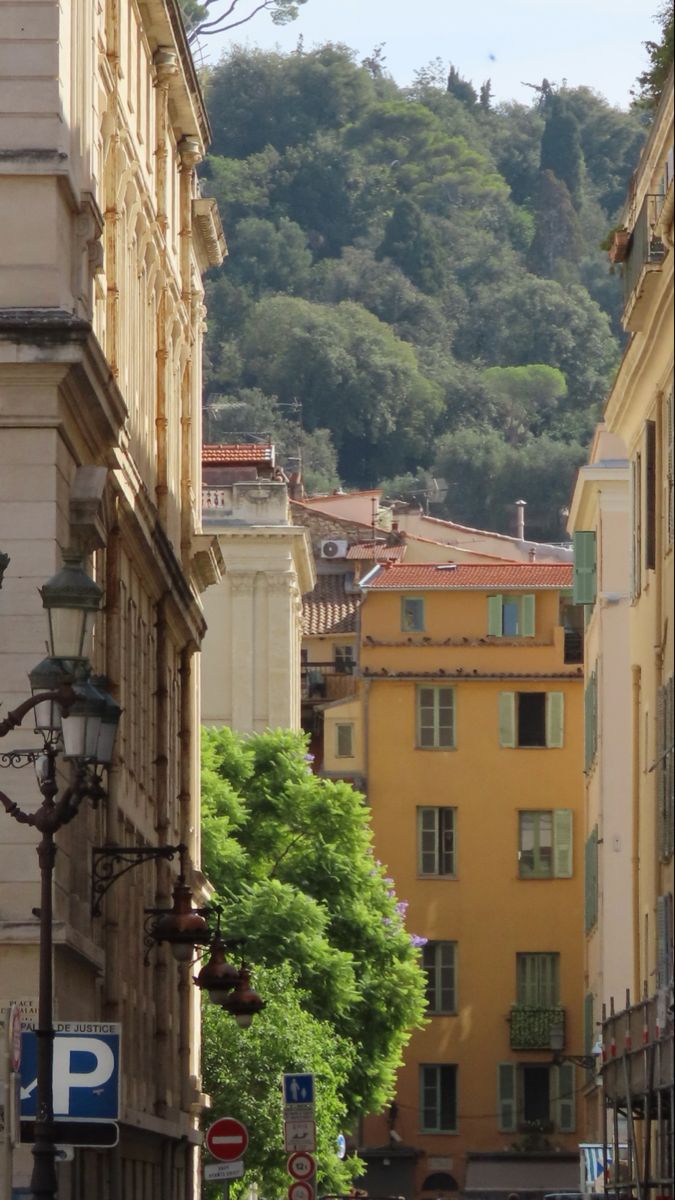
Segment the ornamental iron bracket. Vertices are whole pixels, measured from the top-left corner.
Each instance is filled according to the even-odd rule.
[[[181,876],[184,876],[184,863],[187,847],[182,843],[175,845],[133,847],[119,846],[94,847],[92,853],[91,911],[92,918],[102,915],[102,901],[109,890],[116,881],[133,868],[149,860],[172,860],[179,854],[181,865]]]

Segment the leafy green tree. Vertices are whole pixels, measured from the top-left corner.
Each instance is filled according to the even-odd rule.
[[[583,242],[580,224],[566,185],[549,170],[541,171],[537,200],[534,235],[529,251],[528,259],[531,270],[538,275],[554,277],[560,264],[579,263],[583,252]]]
[[[341,475],[348,481],[369,480],[374,484],[380,474],[406,468],[411,457],[423,456],[429,427],[441,410],[440,390],[422,375],[413,348],[395,337],[390,328],[359,306],[346,301],[334,308],[284,296],[261,300],[245,326],[242,343],[248,385],[256,386],[287,404],[299,395],[303,402],[303,418],[306,428],[329,427],[338,452]]]
[[[491,424],[500,430],[507,443],[517,445],[530,440],[528,434],[541,432],[552,424],[552,415],[557,410],[559,403],[567,394],[567,384],[564,376],[560,370],[543,364],[530,364],[520,367],[493,367],[484,372],[483,378],[490,408],[489,413]]]
[[[429,221],[418,206],[411,199],[402,199],[395,207],[385,227],[384,236],[376,252],[377,259],[390,258],[421,291],[433,293],[440,290],[444,275],[440,253],[440,246]]]
[[[235,1197],[256,1181],[263,1196],[283,1195],[288,1186],[287,1157],[283,1149],[283,1113],[280,1080],[284,1072],[309,1072],[315,1075],[318,1176],[322,1193],[346,1193],[360,1162],[353,1157],[340,1162],[336,1153],[336,1138],[348,1127],[345,1094],[356,1050],[349,1039],[338,1035],[332,1023],[316,1016],[307,1008],[311,997],[298,985],[297,974],[290,962],[271,967],[257,967],[254,985],[265,998],[265,1007],[246,1031],[215,1005],[204,1002],[202,1016],[203,1047],[202,1064],[205,1088],[213,1101],[208,1123],[216,1116],[227,1115],[243,1121],[249,1131],[249,1143],[245,1158],[245,1174],[241,1183],[231,1185]],[[220,1186],[211,1185],[210,1196],[215,1200],[222,1196]]]
[[[471,108],[476,106],[478,99],[476,91],[470,81],[464,79],[452,64],[449,69],[447,80],[447,91],[458,99],[464,104]]]
[[[546,435],[530,439],[518,446],[509,445],[498,430],[489,428],[465,428],[440,440],[434,472],[449,482],[444,510],[453,520],[506,533],[515,533],[514,518],[516,499],[525,499],[527,503],[526,518],[528,535],[539,540],[561,541],[565,536],[562,512],[569,502],[574,469],[586,460],[586,447],[578,443],[557,441]]]
[[[675,16],[671,3],[664,3],[656,15],[661,28],[661,38],[657,41],[649,40],[644,43],[649,56],[649,66],[638,78],[639,91],[635,101],[636,106],[652,110],[656,108],[660,100],[674,60],[675,38]]]
[[[548,107],[545,126],[542,138],[540,164],[542,172],[549,170],[560,180],[564,182],[574,202],[578,203],[581,197],[584,162],[578,123],[574,115],[566,104],[563,96],[556,94],[552,98]]]
[[[223,927],[231,937],[245,937],[247,959],[262,967],[287,970],[286,982],[301,1008],[323,1027],[301,1026],[297,1045],[287,1011],[294,1012],[292,996],[287,1010],[280,1004],[273,1026],[281,1025],[270,1053],[276,1069],[257,1080],[267,1110],[278,1108],[276,1065],[288,1056],[288,1069],[313,1069],[328,1079],[326,1094],[334,1123],[351,1125],[367,1111],[378,1111],[391,1096],[402,1051],[413,1028],[421,1023],[424,1006],[424,976],[390,881],[374,858],[367,808],[362,797],[346,784],[315,777],[307,763],[305,735],[281,730],[244,738],[225,728],[203,732],[203,854],[205,868],[223,908]],[[220,1063],[215,1083],[229,1088],[227,1053],[211,1043],[212,1025],[206,1025],[206,1061]],[[321,1030],[331,1028],[337,1041],[334,1048]],[[329,1141],[336,1125],[325,1134]]]
[[[208,36],[235,28],[247,23],[259,13],[264,11],[269,13],[273,22],[278,25],[283,25],[297,19],[299,6],[307,0],[250,0],[250,4],[243,8],[239,8],[239,0],[179,0],[190,43],[199,37]]]
[[[281,217],[277,223],[253,217],[238,222],[228,240],[231,261],[228,273],[233,282],[240,282],[247,287],[250,294],[256,298],[265,292],[284,292],[291,294],[302,292],[307,283],[313,258],[307,244],[307,236],[300,226],[286,217]]]

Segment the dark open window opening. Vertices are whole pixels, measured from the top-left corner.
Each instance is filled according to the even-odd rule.
[[[533,693],[521,692],[518,696],[518,746],[527,747],[546,746],[546,694],[542,692]]]
[[[523,1118],[525,1122],[548,1122],[550,1118],[550,1074],[548,1066],[522,1066]]]

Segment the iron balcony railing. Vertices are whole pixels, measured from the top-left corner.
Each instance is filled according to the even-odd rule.
[[[301,693],[304,700],[315,702],[338,699],[353,694],[357,688],[354,678],[355,663],[349,659],[334,661],[327,661],[303,663],[301,669]]]
[[[510,1027],[510,1047],[514,1050],[550,1050],[552,1046],[551,1035],[554,1027],[558,1033],[562,1029],[564,1046],[565,1010],[559,1007],[534,1006],[519,1004],[514,1004],[511,1009],[509,1017]]]
[[[665,258],[666,248],[662,240],[654,231],[664,200],[663,195],[650,194],[645,197],[632,232],[630,245],[624,266],[624,306],[627,306],[641,278],[644,269],[649,266],[659,266]]]

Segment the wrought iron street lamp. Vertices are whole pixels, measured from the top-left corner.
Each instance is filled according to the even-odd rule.
[[[53,874],[56,855],[55,834],[73,819],[86,799],[96,805],[104,794],[98,768],[110,760],[99,756],[100,727],[106,711],[115,727],[121,711],[112,699],[88,683],[88,645],[95,614],[100,604],[101,590],[84,572],[79,555],[65,554],[66,564],[42,589],[43,602],[48,611],[51,655],[30,672],[31,696],[0,721],[0,739],[15,730],[32,711],[34,730],[43,743],[26,750],[12,748],[0,754],[0,766],[20,767],[34,763],[42,802],[37,810],[26,812],[2,790],[0,803],[14,819],[37,830],[41,837],[37,847],[40,870],[38,1024],[37,1037],[37,1104],[31,1187],[32,1200],[55,1200],[57,1190],[55,1133],[53,1101]],[[60,759],[70,763],[70,778],[59,792],[58,768]]]

